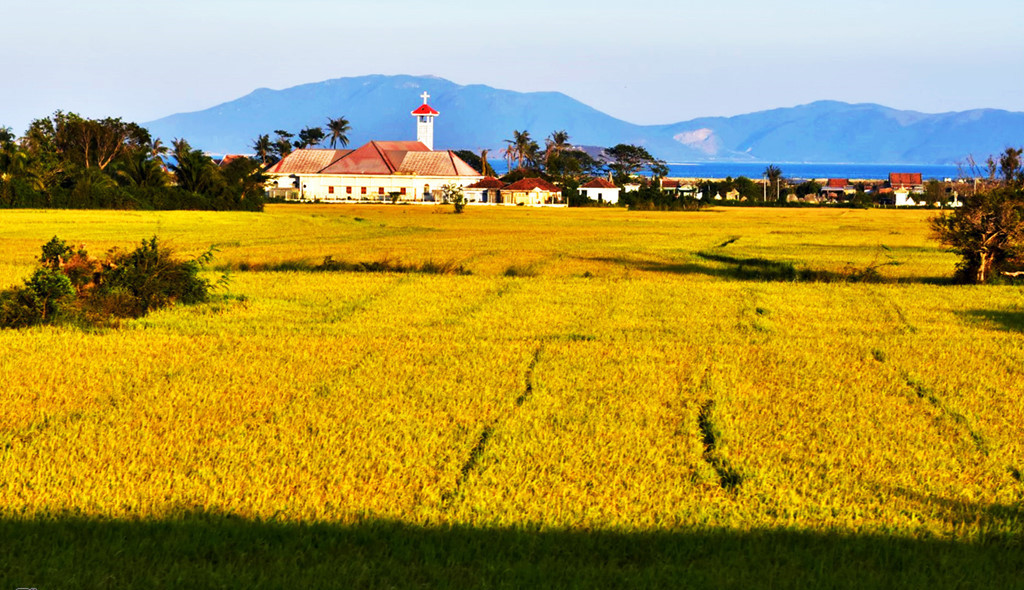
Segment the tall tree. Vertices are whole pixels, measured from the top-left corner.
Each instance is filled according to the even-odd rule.
[[[275,147],[268,134],[262,134],[253,142],[252,147],[256,155],[260,160],[263,165],[267,164],[269,158],[273,156]]]
[[[776,200],[781,200],[781,188],[782,170],[777,166],[771,164],[764,170],[763,174],[767,181],[769,187],[774,185],[776,193]]]
[[[646,169],[652,171],[656,176],[660,173],[667,174],[667,168],[665,168],[665,162],[654,157],[643,147],[630,144],[619,144],[604,151],[604,155],[612,160],[609,166],[622,183],[630,177]]]
[[[570,146],[569,142],[570,136],[565,130],[559,130],[551,133],[551,134],[545,141],[546,146],[545,153],[545,165],[550,159],[552,154],[559,154]]]
[[[1000,171],[1004,181],[1011,186],[1016,186],[1024,183],[1024,170],[1022,166],[1021,156],[1024,155],[1024,149],[1011,147],[1006,149],[999,159]]]
[[[148,188],[159,188],[167,185],[167,176],[163,168],[163,161],[152,156],[150,149],[138,148],[129,153],[112,166],[114,179],[123,185]]]
[[[328,118],[327,127],[330,139],[330,147],[335,150],[337,143],[344,147],[348,146],[349,141],[347,134],[351,131],[350,122],[343,116],[336,118]]]
[[[298,140],[294,142],[295,147],[300,149],[307,148],[320,144],[326,137],[323,130],[319,127],[308,126],[299,131]]]
[[[210,192],[215,188],[218,178],[216,165],[211,158],[204,154],[201,150],[193,149],[185,139],[174,139],[173,144],[174,148],[173,153],[174,163],[169,165],[169,168],[174,175],[178,185],[185,190],[197,193]]]
[[[538,162],[539,158],[539,146],[536,141],[531,138],[529,132],[525,130],[521,132],[514,130],[513,135],[513,140],[517,162],[517,168],[522,168],[525,163],[534,167]]]
[[[149,149],[150,157],[159,161],[160,165],[165,168],[164,158],[170,153],[170,149],[164,144],[160,138],[154,138],[149,145]]]
[[[293,147],[290,139],[295,135],[285,130],[275,130],[274,133],[278,136],[274,144],[274,154],[281,160],[291,153]]]
[[[150,138],[148,131],[134,123],[123,121],[119,118],[92,119],[84,118],[76,114],[57,111],[52,117],[33,121],[26,136],[27,142],[43,149],[51,149],[60,159],[86,169],[94,167],[103,170],[120,156],[135,148],[148,145]]]

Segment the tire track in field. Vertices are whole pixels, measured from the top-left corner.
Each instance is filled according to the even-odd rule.
[[[895,373],[902,382],[902,387],[909,391],[907,396],[914,395],[910,398],[924,401],[937,410],[941,419],[952,422],[956,430],[961,431],[969,440],[975,451],[984,457],[989,457],[990,447],[982,432],[973,426],[968,416],[951,407],[943,396],[936,392],[935,388],[905,369],[897,367]],[[875,300],[880,303],[879,308],[886,311],[887,319],[893,324],[893,333],[898,336],[917,333],[918,329],[908,318],[902,307],[896,302],[873,289],[872,294]],[[871,351],[874,359],[880,363],[886,363],[888,356],[884,349],[876,348]],[[1020,471],[1012,465],[1007,467],[1008,474],[1017,481],[1021,481]]]
[[[465,324],[486,308],[494,304],[502,298],[522,288],[521,284],[513,281],[505,281],[501,285],[489,290],[475,302],[445,318],[441,318],[429,324],[429,327],[436,327],[440,326],[451,327],[457,326]]]
[[[337,323],[341,321],[350,319],[353,316],[368,309],[376,303],[386,298],[392,294],[401,286],[413,280],[410,276],[402,276],[380,289],[344,303],[337,311],[324,315],[323,320],[324,323]]]
[[[743,482],[744,478],[741,473],[734,468],[721,452],[721,430],[715,419],[716,394],[710,367],[705,374],[701,387],[707,396],[700,404],[697,419],[697,426],[704,449],[701,458],[717,473],[719,486],[726,491],[735,491]]]
[[[919,379],[902,370],[902,377],[906,384],[919,399],[925,400],[938,410],[943,417],[950,420],[965,431],[978,452],[985,456],[989,456],[989,447],[982,434],[973,427],[966,416],[952,408],[936,393],[934,389]]]
[[[459,475],[453,488],[442,495],[441,503],[444,511],[449,510],[454,501],[460,497],[463,486],[476,470],[480,459],[486,450],[494,432],[503,420],[508,420],[516,410],[532,398],[534,387],[534,372],[544,350],[544,345],[540,344],[535,350],[526,372],[524,388],[514,402],[512,408],[495,418],[485,427],[461,468]]]

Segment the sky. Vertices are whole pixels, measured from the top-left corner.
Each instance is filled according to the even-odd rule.
[[[0,7],[0,32],[6,55],[0,81],[0,124],[21,133],[31,121],[61,109],[92,117],[114,116],[141,123],[179,112],[201,110],[240,97],[260,87],[279,89],[328,79],[371,74],[433,74],[460,84],[481,84],[518,91],[560,91],[613,116],[638,124],[672,123],[703,116],[727,116],[827,99],[877,104],[932,113],[990,107],[1024,112],[1024,0],[794,0],[770,2],[763,0],[631,0],[550,0],[486,1],[168,0],[160,3],[135,0],[5,0]]]

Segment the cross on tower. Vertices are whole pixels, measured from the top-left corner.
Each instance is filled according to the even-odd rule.
[[[427,100],[430,96],[425,90],[424,92],[421,96],[422,99],[424,104],[427,104]]]

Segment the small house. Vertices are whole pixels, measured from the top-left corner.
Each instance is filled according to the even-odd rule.
[[[619,194],[620,190],[615,184],[608,180],[603,178],[596,178],[579,187],[581,196],[603,203],[610,203],[617,204],[619,199]]]
[[[503,203],[517,205],[534,205],[559,204],[563,202],[561,189],[553,184],[541,178],[525,178],[505,186],[501,190],[501,198]]]

